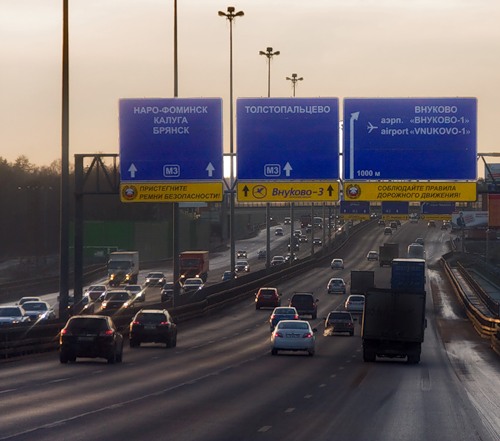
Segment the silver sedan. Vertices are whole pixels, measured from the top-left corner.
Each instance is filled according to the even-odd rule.
[[[315,352],[315,338],[314,334],[318,329],[312,329],[308,321],[302,320],[283,320],[278,322],[271,335],[271,355],[277,355],[278,351],[305,351],[311,356],[313,356]]]

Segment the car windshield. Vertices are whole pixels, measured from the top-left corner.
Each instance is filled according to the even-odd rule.
[[[277,308],[274,312],[274,314],[285,315],[295,315],[296,313],[296,311],[294,309],[290,308]]]
[[[162,278],[163,276],[163,274],[161,273],[151,273],[149,274],[148,274],[147,278]]]
[[[340,312],[336,312],[334,313],[330,313],[328,317],[328,321],[341,320],[350,320],[351,318],[350,314],[348,314]]]
[[[364,302],[364,297],[360,296],[350,296],[349,299],[350,302]]]
[[[192,279],[194,280],[189,279],[187,281],[186,279],[185,285],[196,286],[202,285],[203,283],[203,281],[202,280]]]
[[[19,308],[15,307],[6,307],[4,308],[0,308],[0,317],[7,317],[18,316],[22,316],[21,310]]]
[[[106,295],[106,300],[128,300],[130,297],[129,293],[127,292],[111,292]]]
[[[309,325],[307,323],[299,322],[286,322],[283,321],[278,323],[277,327],[279,328],[277,329],[288,329],[305,330],[309,329]]]
[[[149,313],[139,313],[136,318],[136,319],[139,323],[152,324],[158,324],[167,321],[164,313],[153,313],[147,312]]]
[[[79,317],[75,317],[70,320],[66,328],[73,332],[77,332],[86,330],[103,331],[108,329],[108,325],[106,320],[101,318]]]
[[[25,310],[34,311],[47,311],[48,309],[47,304],[43,302],[28,302],[23,305],[23,306]]]

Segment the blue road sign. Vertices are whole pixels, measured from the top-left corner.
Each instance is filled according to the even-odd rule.
[[[330,180],[339,178],[339,118],[337,98],[257,98],[253,99],[241,98],[237,100],[237,176],[239,180]]]
[[[119,104],[120,130],[120,170],[122,182],[133,182],[204,181],[222,180],[223,170],[222,117],[222,102],[221,98],[175,99],[121,99]]]
[[[450,215],[455,212],[455,202],[425,202],[421,204],[421,214],[448,214]]]
[[[476,160],[477,146],[477,100],[473,98],[410,98],[404,99],[344,99],[344,179],[350,180],[477,180]]]
[[[391,201],[384,201],[381,206],[382,214],[400,214],[404,215],[409,213],[409,203],[407,202]]]
[[[366,201],[353,202],[351,201],[340,201],[340,214],[370,214],[370,202]]]

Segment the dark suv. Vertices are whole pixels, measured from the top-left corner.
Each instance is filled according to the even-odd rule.
[[[255,296],[255,307],[258,311],[262,307],[270,307],[274,308],[281,305],[281,296],[277,288],[271,287],[263,287],[258,290]]]
[[[130,347],[138,347],[142,342],[164,343],[167,348],[176,347],[177,335],[177,328],[171,316],[167,310],[143,309],[138,312],[131,321],[130,326],[129,341]]]
[[[70,318],[60,333],[60,362],[64,364],[69,361],[74,362],[77,357],[100,358],[105,358],[109,364],[122,361],[123,347],[123,336],[118,331],[112,319],[108,316],[88,315],[78,315]]]
[[[290,299],[288,306],[295,307],[299,315],[299,316],[306,315],[311,315],[312,319],[317,319],[317,305],[319,300],[314,297],[313,293],[294,293]]]

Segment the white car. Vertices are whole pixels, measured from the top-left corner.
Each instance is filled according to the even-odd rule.
[[[379,259],[379,255],[378,251],[372,250],[368,252],[366,257],[368,261],[378,261]]]
[[[285,257],[283,256],[274,256],[271,261],[271,266],[277,266],[285,263]]]
[[[140,301],[145,301],[146,297],[145,295],[147,290],[140,285],[125,285],[125,290],[130,292],[131,296],[137,301],[142,302]]]
[[[42,320],[51,320],[56,318],[56,314],[48,303],[44,301],[28,301],[23,304],[23,308],[26,314],[30,319],[30,320],[35,322]]]
[[[13,306],[0,306],[0,325],[10,325],[22,323],[30,321],[29,316],[25,312],[22,306],[15,305]]]
[[[235,271],[238,272],[249,272],[250,270],[250,266],[248,261],[246,260],[237,260],[235,264]]]
[[[182,287],[182,293],[193,293],[198,291],[202,289],[204,285],[204,281],[200,278],[187,278],[184,283]]]
[[[356,313],[358,314],[363,313],[365,300],[365,296],[363,295],[359,295],[351,294],[353,295],[349,295],[346,301],[344,306],[347,311],[351,313]]]
[[[334,269],[344,269],[344,263],[343,259],[339,258],[334,258],[331,262],[331,268]]]
[[[308,321],[304,320],[281,320],[276,325],[271,335],[271,355],[277,355],[279,351],[305,351],[311,356],[313,356],[315,352],[315,338],[314,334],[318,329],[312,329]]]
[[[327,290],[328,294],[346,294],[346,285],[345,281],[341,278],[331,278],[328,283],[327,286]]]

